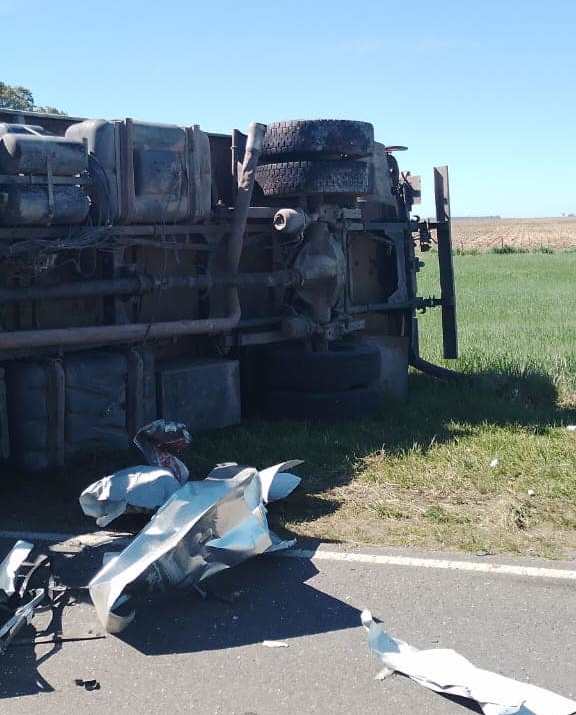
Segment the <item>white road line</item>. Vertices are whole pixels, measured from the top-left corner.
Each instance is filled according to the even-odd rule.
[[[486,561],[472,561],[390,555],[340,551],[296,549],[274,553],[277,557],[293,558],[317,561],[328,561],[358,563],[375,566],[399,566],[504,575],[576,581],[576,570],[494,563]],[[58,543],[59,547],[95,546],[112,542],[129,542],[129,535],[110,532],[97,532],[78,534],[48,532],[4,531],[0,530],[0,539],[24,540]]]
[[[315,561],[323,560],[359,563],[375,565],[407,566],[411,567],[463,571],[531,577],[536,578],[550,578],[576,581],[576,571],[543,567],[534,567],[484,562],[450,560],[374,554],[312,550],[293,549],[277,554],[286,557],[308,559]]]

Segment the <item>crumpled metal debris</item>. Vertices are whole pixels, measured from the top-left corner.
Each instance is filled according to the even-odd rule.
[[[156,420],[140,429],[134,438],[134,442],[147,459],[150,465],[140,465],[120,470],[97,481],[86,488],[78,498],[84,514],[95,517],[98,526],[105,527],[119,516],[128,511],[153,511],[161,505],[188,480],[189,474],[187,467],[172,453],[182,451],[191,444],[192,438],[184,424],[162,420]]]
[[[445,649],[420,650],[387,634],[381,624],[375,623],[369,610],[361,613],[362,623],[368,631],[369,646],[380,658],[385,667],[377,677],[383,679],[394,672],[402,673],[421,685],[436,692],[476,700],[485,715],[511,715],[515,713],[522,715],[573,715],[576,711],[576,702],[534,685],[522,683],[507,677],[478,668],[465,658],[453,650]]]
[[[253,556],[291,547],[295,541],[283,541],[268,528],[265,503],[288,495],[301,480],[285,471],[302,462],[294,460],[258,472],[255,468],[229,464],[217,466],[204,480],[186,483],[158,510],[149,523],[121,553],[107,561],[89,584],[89,591],[100,620],[108,632],[120,632],[133,620],[135,612],[130,602],[132,594],[165,590],[169,588],[190,588],[218,572],[236,565]]]
[[[34,547],[34,545],[26,541],[18,540],[0,565],[0,654],[4,653],[20,629],[32,619],[35,610],[45,598],[46,588],[28,588],[28,581],[22,573],[26,560]],[[20,576],[24,577],[22,584],[17,583]]]

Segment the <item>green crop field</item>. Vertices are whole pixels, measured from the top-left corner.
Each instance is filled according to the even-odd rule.
[[[576,252],[551,254],[529,254],[458,256],[454,258],[457,284],[461,358],[456,364],[457,368],[472,373],[491,371],[510,373],[532,372],[544,375],[556,386],[563,400],[573,393],[576,382]],[[421,351],[428,359],[439,360],[441,356],[440,312],[432,311],[421,320]],[[437,292],[436,256],[424,254],[426,266],[420,274],[419,289],[422,294]]]
[[[297,456],[307,461],[300,469],[305,487],[271,511],[274,523],[294,533],[313,537],[393,545],[404,544],[487,553],[509,551],[554,557],[576,549],[576,434],[565,427],[576,422],[576,312],[576,253],[551,254],[455,256],[462,358],[451,365],[471,376],[463,385],[442,384],[420,374],[412,375],[410,401],[405,405],[386,405],[378,419],[328,427],[309,425],[251,423],[198,441],[194,469],[202,471],[217,461],[231,459],[260,466]],[[434,310],[421,318],[421,353],[430,360],[441,360],[440,313]],[[435,257],[428,253],[420,282],[422,295],[436,292]]]

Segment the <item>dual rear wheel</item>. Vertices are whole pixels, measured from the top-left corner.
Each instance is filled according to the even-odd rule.
[[[265,387],[263,402],[264,411],[271,417],[307,420],[338,420],[356,418],[374,414],[381,407],[382,395],[378,384],[381,367],[381,355],[377,347],[343,341],[332,343],[326,351],[313,352],[302,347],[275,347],[267,352],[263,368]]]
[[[378,410],[382,400],[379,385],[381,365],[380,351],[373,346],[341,340],[330,344],[327,350],[314,352],[301,346],[274,346],[266,351],[258,381],[264,383],[263,406],[265,412],[272,417],[300,419],[348,419],[372,414]],[[370,123],[345,120],[298,120],[268,124],[256,180],[266,197],[292,197],[324,194],[339,195],[343,198],[371,193],[373,186],[373,170],[371,158],[374,150],[374,129]]]

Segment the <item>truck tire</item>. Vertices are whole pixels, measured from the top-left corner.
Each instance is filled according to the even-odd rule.
[[[290,196],[294,195],[326,193],[331,194],[366,194],[372,192],[372,177],[369,162],[349,160],[329,160],[325,161],[305,161],[276,163],[259,166],[256,171],[256,181],[266,196]]]
[[[263,144],[262,159],[265,160],[318,158],[320,156],[344,156],[355,158],[367,156],[372,153],[374,142],[374,131],[372,123],[346,120],[321,120],[297,120],[278,122],[268,125]]]
[[[321,352],[314,352],[300,348],[276,349],[269,352],[265,364],[266,384],[269,388],[296,391],[322,393],[339,392],[374,384],[380,378],[381,358],[379,349],[372,345],[337,343],[332,343],[329,350]]]
[[[264,396],[264,410],[269,417],[281,419],[342,421],[347,419],[360,418],[373,415],[379,410],[382,404],[382,392],[376,387],[362,387],[357,389],[335,392],[301,392],[285,390],[270,390]]]

